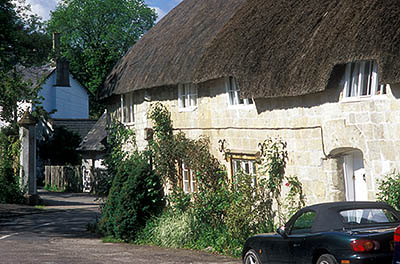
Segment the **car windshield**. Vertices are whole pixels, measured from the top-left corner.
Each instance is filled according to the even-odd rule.
[[[386,209],[381,208],[377,209],[366,208],[364,209],[354,209],[341,211],[340,214],[343,218],[343,222],[346,224],[375,224],[394,223],[399,221],[398,217],[391,211]]]

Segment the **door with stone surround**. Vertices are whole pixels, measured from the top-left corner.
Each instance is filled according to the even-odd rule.
[[[366,179],[362,152],[358,150],[350,152],[344,155],[343,169],[344,173],[345,195],[347,201],[364,201],[368,200],[368,192]]]

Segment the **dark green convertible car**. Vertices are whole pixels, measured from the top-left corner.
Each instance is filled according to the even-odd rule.
[[[301,209],[290,219],[286,225],[278,229],[276,234],[263,234],[250,237],[244,244],[242,258],[244,264],[271,264],[275,263],[320,264],[391,264],[393,253],[393,236],[395,228],[400,224],[400,214],[386,203],[376,202],[335,202],[314,205]]]

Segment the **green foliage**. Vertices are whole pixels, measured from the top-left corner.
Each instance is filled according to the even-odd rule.
[[[22,0],[17,7],[8,0],[0,0],[0,7],[0,81],[0,108],[3,108],[0,112],[0,120],[11,123],[16,127],[17,120],[21,113],[18,108],[18,102],[27,101],[35,101],[37,98],[37,89],[33,89],[30,83],[23,80],[16,67],[20,65],[29,66],[42,64],[47,58],[50,51],[51,44],[51,40],[43,31],[43,26],[38,16],[29,13],[30,7]]]
[[[395,209],[400,210],[400,173],[393,171],[393,172],[389,174],[383,179],[378,181],[378,188],[379,192],[377,194],[378,200],[383,201],[394,207]]]
[[[80,155],[76,150],[79,146],[81,140],[80,136],[73,132],[69,131],[63,127],[56,127],[53,132],[51,136],[46,136],[43,140],[39,142],[38,147],[38,151],[40,158],[44,161],[49,165],[81,165],[81,159]]]
[[[4,73],[8,72],[16,65],[20,64],[29,66],[30,65],[38,65],[42,63],[46,60],[51,48],[51,40],[44,32],[42,23],[37,15],[33,15],[30,11],[30,6],[26,4],[24,0],[19,0],[18,6],[14,4],[11,0],[1,0],[0,3],[0,58],[0,71]]]
[[[267,218],[271,227],[275,224],[274,221],[278,217],[278,225],[283,225],[289,216],[305,205],[305,198],[302,190],[302,186],[297,177],[293,176],[289,177],[285,175],[285,170],[288,158],[287,143],[281,140],[274,140],[268,137],[262,144],[262,148],[264,152],[261,158],[260,175],[260,180],[261,186],[266,189],[265,193],[267,202],[265,204],[266,206]],[[286,186],[289,187],[286,198],[282,200],[282,192],[283,184],[286,180]],[[283,212],[285,208],[287,212]]]
[[[168,181],[172,183],[173,186],[177,186],[178,181],[176,163],[179,159],[179,153],[177,152],[177,148],[172,128],[172,122],[170,114],[166,107],[160,103],[155,103],[151,108],[148,114],[149,118],[153,120],[154,138],[150,142],[150,148],[153,154],[153,158],[154,166],[158,174],[163,175],[164,184]]]
[[[183,162],[194,171],[196,171],[196,175],[198,184],[199,192],[209,189],[213,190],[219,186],[221,182],[221,177],[224,177],[223,169],[218,161],[209,151],[209,140],[205,136],[195,140],[187,138],[184,133],[180,132],[174,135],[173,132],[173,124],[168,109],[160,103],[155,103],[151,108],[148,114],[149,118],[154,122],[154,137],[150,144],[150,148],[154,158],[154,165],[157,172],[162,175],[165,183],[170,182],[173,191],[178,185],[178,179],[177,162]]]
[[[190,193],[186,193],[181,189],[183,188],[174,188],[171,193],[167,196],[167,201],[170,207],[169,209],[173,212],[176,213],[181,213],[185,212],[189,209],[191,205],[192,196]]]
[[[176,248],[184,248],[191,244],[193,240],[192,228],[191,225],[193,220],[191,214],[187,212],[176,212],[166,211],[160,216],[156,216],[150,219],[146,223],[145,228],[140,231],[136,240],[135,239],[135,243],[144,244],[152,244],[165,247]]]
[[[97,91],[107,75],[115,64],[140,37],[153,26],[156,18],[154,10],[148,7],[143,0],[62,0],[58,4],[55,11],[51,12],[51,17],[48,23],[48,29],[49,34],[56,32],[61,33],[62,55],[66,57],[69,61],[71,70],[75,77],[95,95]],[[93,107],[93,96],[90,103]]]
[[[189,139],[181,132],[174,134],[170,114],[166,107],[159,103],[153,105],[148,114],[154,125],[154,137],[150,143],[150,151],[154,159],[154,165],[158,175],[162,176],[158,180],[170,186],[170,192],[167,197],[168,205],[161,215],[156,214],[142,222],[138,221],[135,213],[128,215],[129,209],[120,205],[125,181],[121,177],[120,167],[125,171],[124,158],[119,159],[116,168],[118,177],[114,179],[113,185],[100,226],[109,234],[118,239],[129,240],[136,237],[135,243],[148,243],[161,246],[200,249],[206,249],[211,251],[240,256],[242,245],[247,238],[255,233],[273,232],[277,224],[276,217],[285,218],[280,207],[284,207],[289,214],[304,204],[304,197],[301,184],[296,177],[286,177],[285,172],[288,156],[286,149],[286,143],[282,141],[269,139],[263,143],[264,154],[260,161],[261,173],[257,182],[253,183],[253,177],[242,172],[235,175],[235,183],[227,179],[226,172],[215,157],[209,152],[210,144],[208,138]],[[177,169],[182,162],[195,173],[198,191],[190,194],[184,193],[179,184]],[[132,203],[143,196],[143,190],[135,190],[136,197],[126,197],[126,201]],[[147,205],[139,200],[137,204]],[[130,182],[129,186],[134,186],[135,182]],[[283,193],[287,193],[286,197],[282,198]],[[129,218],[129,225],[124,222]],[[278,215],[274,212],[279,208]]]
[[[148,157],[142,154],[136,153],[132,156],[121,162],[121,166],[118,170],[113,182],[108,199],[102,212],[102,218],[99,224],[99,228],[103,233],[125,241],[133,241],[136,237],[137,232],[145,225],[146,221],[154,215],[159,213],[163,206],[163,198],[162,185],[159,176],[151,169]]]
[[[136,151],[136,144],[134,140],[134,132],[128,129],[122,124],[116,121],[110,124],[107,128],[107,135],[106,154],[103,162],[107,169],[106,177],[101,177],[100,179],[96,179],[96,184],[94,188],[96,189],[96,194],[103,196],[108,196],[111,187],[113,183],[113,181],[124,161],[128,157],[128,153],[124,149],[124,144],[129,144],[133,146],[133,150]],[[102,176],[104,175],[100,174]]]
[[[303,192],[302,184],[296,176],[292,176],[290,177],[286,177],[287,183],[284,185],[289,189],[286,195],[285,202],[285,208],[287,212],[286,217],[287,215],[286,219],[288,219],[293,215],[300,209],[305,206],[305,195]]]
[[[23,196],[18,183],[19,177],[18,178],[19,170],[19,157],[20,143],[19,139],[18,132],[15,128],[8,127],[0,130],[0,195],[0,203],[23,203]]]

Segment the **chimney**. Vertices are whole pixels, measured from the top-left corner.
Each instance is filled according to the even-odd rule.
[[[56,86],[68,87],[70,86],[69,77],[69,63],[66,58],[65,58],[61,56],[60,47],[60,33],[54,32],[53,35],[53,50],[55,55],[56,63]]]

